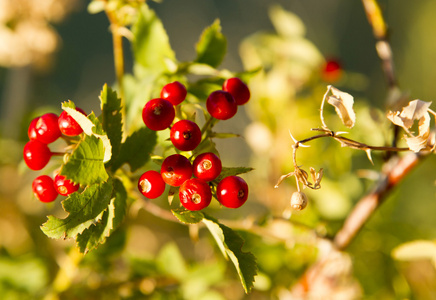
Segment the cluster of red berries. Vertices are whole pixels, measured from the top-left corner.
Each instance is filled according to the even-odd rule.
[[[27,166],[33,170],[41,170],[47,165],[54,153],[52,153],[48,145],[63,136],[76,136],[82,133],[83,131],[79,124],[67,113],[64,110],[59,116],[54,113],[47,113],[32,120],[28,128],[28,134],[29,140],[24,147],[23,154],[24,160]],[[66,196],[78,190],[80,185],[73,183],[64,176],[57,174],[53,179],[47,175],[42,175],[36,178],[32,184],[32,190],[35,196],[42,202],[53,202],[59,194]],[[76,107],[76,110],[85,115],[87,114],[81,109]]]
[[[212,188],[216,193],[216,197],[223,206],[231,208],[237,208],[244,204],[248,197],[248,185],[240,176],[229,176],[216,183],[214,182],[222,172],[222,164],[220,158],[212,152],[198,154],[192,161],[183,155],[179,154],[174,154],[165,158],[162,164],[160,172],[151,170],[143,173],[138,182],[139,191],[147,198],[152,199],[162,196],[166,184],[175,187],[179,187],[179,198],[182,205],[187,209],[193,211],[204,209],[210,204],[212,197]],[[164,86],[161,91],[160,96],[147,102],[142,111],[142,117],[145,124],[148,128],[157,131],[170,128],[170,139],[174,147],[181,151],[192,151],[199,145],[202,139],[202,133],[199,127],[195,122],[183,119],[173,123],[175,118],[175,107],[185,100],[187,93],[186,87],[182,83],[175,81]],[[236,114],[238,106],[246,103],[250,97],[250,92],[246,84],[237,77],[226,79],[221,90],[214,91],[207,98],[206,107],[209,114],[214,118],[220,120],[228,120]]]

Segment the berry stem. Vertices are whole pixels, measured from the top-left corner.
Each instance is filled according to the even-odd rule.
[[[51,152],[51,155],[54,156],[63,156],[67,153],[65,152]]]

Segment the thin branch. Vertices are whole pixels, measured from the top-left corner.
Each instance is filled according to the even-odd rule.
[[[347,247],[377,208],[382,204],[391,190],[399,184],[406,175],[410,173],[422,158],[428,156],[428,154],[416,153],[411,153],[399,159],[398,157],[394,157],[386,164],[387,168],[383,173],[382,177],[370,193],[361,199],[356,205],[345,221],[342,228],[337,233],[334,239],[334,243],[339,250],[343,250]]]

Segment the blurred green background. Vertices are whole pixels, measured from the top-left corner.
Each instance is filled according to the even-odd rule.
[[[323,1],[201,0],[164,0],[160,3],[147,2],[162,20],[178,61],[195,59],[195,43],[205,27],[220,19],[223,33],[228,38],[228,53],[221,67],[237,72],[260,64],[266,72],[251,81],[252,101],[234,120],[219,125],[221,130],[240,134],[247,137],[217,142],[224,164],[230,166],[249,165],[257,169],[245,177],[251,184],[249,204],[237,211],[219,211],[217,215],[243,230],[246,219],[264,229],[265,234],[259,234],[253,226],[240,232],[246,240],[244,250],[253,252],[258,258],[259,274],[253,294],[244,295],[233,269],[218,253],[207,234],[200,230],[200,240],[193,245],[187,227],[161,220],[133,205],[126,224],[100,248],[82,258],[74,249],[72,242],[49,240],[39,228],[49,214],[59,213],[60,204],[42,205],[32,196],[30,186],[35,174],[26,170],[20,158],[28,124],[33,117],[49,111],[60,113],[60,102],[70,99],[88,112],[99,110],[98,95],[104,83],[114,84],[112,44],[107,18],[103,13],[88,14],[86,1],[70,1],[73,7],[65,17],[52,25],[59,38],[57,51],[36,65],[6,66],[0,69],[0,105],[1,109],[0,174],[0,299],[291,299],[290,290],[321,250],[313,231],[330,236],[338,230],[352,207],[372,184],[371,180],[359,177],[361,168],[379,171],[383,156],[374,153],[374,167],[366,158],[365,153],[343,148],[331,141],[317,141],[308,149],[299,150],[299,161],[305,167],[326,168],[322,190],[308,193],[310,203],[307,209],[291,216],[292,223],[270,222],[273,217],[281,216],[295,187],[294,182],[286,182],[277,189],[272,188],[280,176],[293,170],[289,129],[298,140],[312,135],[310,128],[319,127],[318,110],[327,82],[322,81],[320,72],[325,58],[336,58],[342,63],[344,74],[334,85],[354,96],[358,118],[356,128],[350,131],[351,137],[369,144],[381,144],[389,133],[388,122],[374,120],[374,114],[383,116],[387,94],[386,84],[374,46],[375,41],[360,1],[340,0]],[[392,250],[403,243],[419,239],[432,240],[436,237],[435,158],[431,156],[422,162],[390,196],[348,248],[352,265],[346,281],[358,282],[343,299],[436,299],[436,272],[430,260],[398,262],[391,255]],[[434,63],[436,59],[436,2],[431,0],[407,1],[379,1],[387,22],[399,87],[411,99],[432,100],[436,97]],[[277,4],[301,20],[303,31],[297,38],[290,39],[279,32],[271,17]],[[270,140],[270,148],[256,149],[253,133],[259,137],[263,129]],[[126,72],[131,72],[132,62],[129,43],[125,41],[126,57]],[[6,36],[0,31],[0,46],[10,47]],[[25,1],[3,1],[4,5],[24,5]],[[340,127],[333,115],[327,115],[329,124]],[[289,42],[303,48],[279,48]],[[265,37],[274,38],[274,43],[262,43]]]

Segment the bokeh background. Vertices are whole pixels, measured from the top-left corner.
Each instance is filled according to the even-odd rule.
[[[35,175],[26,170],[22,161],[22,148],[27,139],[27,126],[32,118],[45,112],[61,112],[60,103],[70,99],[86,111],[99,111],[98,95],[104,83],[113,84],[115,80],[109,23],[104,13],[89,14],[85,0],[54,1],[46,0],[37,9],[25,1],[0,0],[0,64],[0,243],[0,299],[117,299],[112,297],[138,299],[292,299],[290,290],[321,250],[313,233],[329,236],[334,234],[354,205],[373,183],[368,175],[376,176],[383,162],[381,155],[374,154],[374,166],[366,159],[366,155],[328,141],[318,141],[298,154],[303,167],[325,168],[325,177],[321,191],[308,192],[310,202],[307,210],[291,216],[292,224],[273,223],[265,227],[266,236],[256,235],[252,227],[240,233],[247,239],[245,248],[258,256],[260,274],[252,294],[245,296],[230,265],[213,255],[215,249],[205,237],[193,248],[186,226],[169,224],[133,205],[125,227],[97,251],[82,258],[75,252],[73,242],[49,240],[39,228],[48,215],[59,212],[60,204],[44,206],[32,196],[30,185]],[[389,124],[382,120],[388,93],[387,86],[375,48],[375,41],[361,2],[341,0],[272,1],[252,0],[164,0],[160,2],[147,2],[161,19],[179,62],[195,59],[195,45],[202,31],[218,18],[228,42],[228,53],[221,67],[235,72],[262,66],[265,71],[250,82],[252,103],[238,113],[238,118],[219,125],[220,130],[239,134],[244,137],[217,142],[224,164],[229,166],[250,165],[257,169],[245,177],[252,185],[249,204],[240,211],[221,211],[216,214],[242,229],[243,220],[251,220],[260,226],[287,209],[290,196],[295,189],[294,182],[284,182],[278,190],[272,188],[280,176],[292,170],[290,130],[298,140],[311,136],[310,128],[319,127],[318,108],[327,84],[331,83],[355,97],[358,124],[350,133],[353,138],[371,144],[384,143],[389,137]],[[402,262],[392,258],[392,250],[403,243],[415,240],[432,240],[436,237],[435,158],[430,156],[415,169],[378,210],[348,249],[350,263],[344,275],[352,288],[340,290],[347,299],[436,299],[436,273],[430,259]],[[436,96],[434,63],[436,59],[436,3],[431,0],[408,1],[404,0],[379,1],[387,23],[399,88],[410,99],[433,100]],[[338,60],[344,69],[341,78],[333,83],[322,79],[322,65],[330,58]],[[294,36],[281,32],[277,14],[284,11],[291,13],[297,30]],[[133,64],[130,45],[126,40],[126,72],[130,73]],[[327,120],[340,128],[332,113]]]

